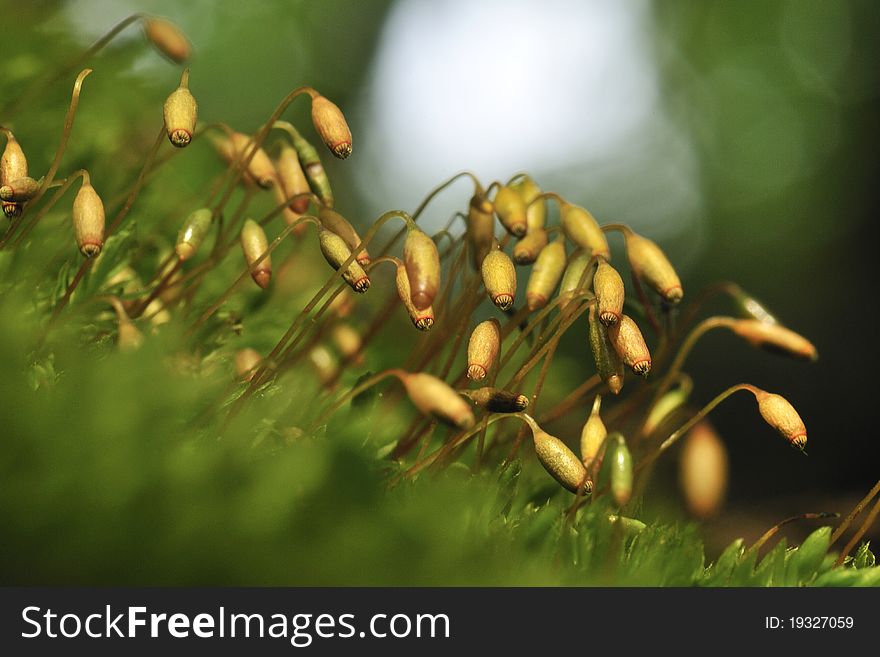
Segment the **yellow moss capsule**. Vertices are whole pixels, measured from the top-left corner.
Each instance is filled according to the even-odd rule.
[[[337,360],[327,347],[321,345],[317,345],[309,351],[308,358],[311,365],[321,385],[325,387],[331,386],[337,380],[338,368],[339,366]]]
[[[468,390],[462,391],[463,394],[473,401],[476,405],[493,413],[514,413],[523,411],[529,406],[529,399],[525,395],[509,392],[492,387],[484,387],[472,391]]]
[[[298,157],[295,149],[285,143],[282,147],[276,162],[276,168],[285,196],[289,198],[310,192],[309,184]],[[309,197],[305,196],[291,201],[289,205],[292,210],[299,214],[305,213],[308,208],[310,201]]]
[[[727,452],[723,442],[709,423],[704,420],[695,425],[685,437],[679,463],[679,479],[688,509],[695,517],[708,518],[717,514],[723,503],[728,481],[728,461]]]
[[[19,180],[28,176],[28,165],[26,157],[22,148],[12,132],[6,129],[1,130],[6,134],[7,140],[6,146],[0,158],[0,185],[9,185],[14,181]]]
[[[501,328],[497,319],[493,318],[482,322],[475,327],[470,336],[467,352],[467,375],[471,380],[479,381],[486,377],[489,370],[495,363],[500,349],[501,337]]]
[[[586,421],[581,431],[580,448],[581,458],[586,468],[590,468],[599,454],[600,449],[605,441],[608,433],[605,425],[600,416],[601,400],[601,396],[597,395],[594,400],[591,412]]]
[[[798,358],[816,361],[818,357],[817,351],[814,345],[801,335],[778,324],[772,324],[752,319],[745,319],[741,320],[733,320],[730,325],[731,330],[742,337],[755,346],[770,351]]]
[[[164,104],[163,111],[166,130],[169,140],[174,147],[185,147],[191,142],[197,120],[197,102],[188,87],[189,70],[187,69],[183,75],[179,87],[168,96]]]
[[[144,20],[143,26],[146,37],[161,53],[176,63],[183,63],[190,58],[192,49],[189,40],[175,24],[163,18],[153,17]]]
[[[260,146],[253,155],[247,167],[247,172],[250,176],[260,187],[267,189],[273,186],[277,179],[277,173],[271,160],[264,149]],[[248,157],[253,147],[253,141],[251,137],[239,132],[234,132],[229,136],[235,157]]]
[[[766,422],[770,425],[795,448],[803,450],[807,441],[807,431],[802,419],[792,405],[782,396],[757,389],[755,393],[760,413]]]
[[[493,248],[486,256],[481,265],[481,272],[484,285],[490,298],[496,306],[503,310],[509,309],[513,304],[516,292],[516,274],[514,264],[505,253],[497,248]]]
[[[339,270],[341,266],[351,255],[351,251],[343,238],[333,232],[322,227],[319,231],[319,242],[322,253],[327,261],[334,269]],[[343,273],[343,278],[354,291],[361,293],[366,292],[370,286],[370,280],[363,268],[355,259],[348,266]]]
[[[606,327],[599,321],[597,309],[593,305],[588,312],[589,326],[589,336],[591,349],[599,376],[613,394],[618,395],[623,386],[625,374],[624,365],[617,353],[608,335]]]
[[[260,288],[266,289],[270,283],[272,272],[271,256],[267,255],[257,263],[258,259],[268,252],[268,242],[266,234],[262,227],[255,220],[247,219],[244,223],[240,235],[240,240],[245,260],[250,270],[251,277]]]
[[[677,303],[683,298],[683,291],[680,280],[674,268],[660,247],[654,242],[633,232],[625,232],[627,253],[631,267],[637,276],[649,285],[666,301],[673,304]]]
[[[352,154],[352,136],[344,116],[340,108],[324,96],[319,95],[312,98],[311,114],[314,127],[326,145],[337,158],[344,159]]]
[[[591,255],[579,247],[569,257],[560,285],[559,294],[560,298],[570,298],[579,291],[588,289],[591,285],[592,277],[591,272],[587,270],[590,267]],[[567,304],[565,301],[560,304],[560,309],[564,309]]]
[[[28,201],[36,195],[40,187],[40,183],[31,177],[25,176],[0,186],[0,200],[19,203]]]
[[[361,352],[363,343],[360,333],[348,323],[340,322],[335,325],[332,330],[331,335],[334,344],[336,348],[346,361],[358,364],[362,363],[364,359]]]
[[[213,215],[211,209],[207,208],[201,208],[191,213],[184,223],[178,235],[175,250],[180,260],[185,261],[191,258],[197,252],[204,240],[210,228]]]
[[[292,142],[312,191],[316,194],[325,206],[330,208],[334,207],[334,199],[328,178],[317,151],[313,145],[297,133],[293,138]]]
[[[245,348],[238,351],[235,356],[235,367],[237,376],[244,381],[250,381],[256,373],[263,360],[262,356],[254,348]]]
[[[431,329],[434,323],[434,312],[431,306],[425,309],[419,309],[415,307],[411,300],[411,295],[408,276],[404,264],[397,265],[396,278],[396,283],[399,296],[406,309],[411,321],[416,328],[422,331],[427,331]]]
[[[620,321],[608,328],[608,333],[611,343],[623,362],[632,369],[635,374],[645,376],[650,372],[652,363],[651,356],[643,336],[636,322],[626,315],[621,315]]]
[[[465,400],[452,388],[442,380],[432,375],[425,373],[413,373],[401,372],[399,375],[409,397],[418,410],[424,414],[432,415],[445,422],[462,429],[466,429],[474,426],[475,420],[472,410]]]
[[[424,232],[415,228],[408,228],[403,250],[403,259],[409,281],[412,304],[418,309],[422,310],[431,306],[439,290],[440,285],[441,269],[439,252],[433,240]]]
[[[99,196],[90,183],[88,173],[83,178],[81,188],[74,199],[72,215],[77,245],[84,256],[89,258],[97,256],[103,247],[105,222],[105,213],[103,204]]]
[[[523,237],[526,233],[527,229],[526,206],[521,196],[513,189],[506,186],[501,186],[496,194],[494,201],[494,210],[500,222],[508,232],[516,237]]]
[[[560,214],[561,222],[565,235],[577,246],[583,249],[591,256],[600,256],[610,261],[610,251],[606,237],[595,218],[584,208],[564,202],[560,207]]]
[[[527,175],[521,175],[509,186],[519,194],[526,206],[527,236],[534,230],[544,228],[546,221],[547,206],[545,200],[541,199],[532,203],[541,193],[540,187]]]
[[[533,267],[528,280],[526,292],[526,299],[529,310],[534,311],[544,307],[547,303],[558,285],[564,271],[566,263],[566,257],[563,239],[556,239],[542,249]]]
[[[580,486],[586,481],[584,491],[588,493],[592,490],[591,484],[587,479],[587,472],[582,462],[564,442],[541,429],[530,416],[525,416],[531,429],[537,458],[547,472],[565,488],[572,492],[577,492]]]
[[[493,247],[495,223],[493,205],[481,194],[476,194],[470,199],[467,222],[467,238],[475,267],[479,269],[482,262],[485,257]]]
[[[632,493],[633,477],[633,463],[631,453],[622,434],[615,432],[608,436],[608,451],[605,457],[609,459],[610,469],[610,484],[613,497],[618,505],[623,506],[629,501]]]
[[[593,288],[596,296],[599,315],[599,319],[607,326],[617,323],[622,315],[625,295],[624,283],[619,273],[603,259],[600,258],[593,279]]]
[[[766,324],[779,324],[777,318],[769,312],[763,304],[738,286],[734,286],[730,292],[739,310],[741,315],[747,318],[754,319]]]
[[[348,246],[351,251],[361,244],[361,238],[350,222],[337,212],[331,209],[326,208],[319,208],[318,217],[324,227],[329,230],[340,236]],[[365,247],[357,255],[356,261],[363,266],[365,266],[370,263],[370,255]]]
[[[546,230],[540,227],[537,227],[529,230],[527,234],[520,240],[516,244],[513,249],[513,261],[518,265],[528,265],[534,263],[538,257],[539,253],[548,245],[549,239]]]

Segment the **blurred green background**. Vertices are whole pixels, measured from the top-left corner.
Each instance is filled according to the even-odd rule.
[[[787,396],[809,427],[809,459],[796,456],[762,424],[748,398],[733,398],[712,415],[730,449],[731,482],[727,508],[702,531],[711,554],[738,535],[754,537],[783,517],[807,511],[847,511],[880,474],[872,375],[877,365],[873,230],[878,198],[870,162],[876,160],[880,8],[872,1],[611,2],[374,1],[132,2],[2,2],[2,95],[4,106],[34,77],[69,60],[127,14],[142,10],[169,17],[183,28],[195,46],[191,83],[204,122],[222,120],[245,132],[255,131],[281,97],[298,84],[313,84],[344,109],[354,133],[354,155],[343,163],[324,158],[341,210],[362,228],[387,208],[412,209],[431,187],[460,169],[471,169],[486,182],[527,169],[541,185],[589,208],[601,222],[623,221],[660,242],[680,269],[688,300],[707,282],[732,279],[761,299],[786,324],[810,338],[820,351],[818,364],[794,362],[760,353],[723,331],[705,337],[687,362],[700,404],[735,382],[746,381]],[[4,289],[1,397],[4,541],[11,552],[2,569],[10,581],[278,582],[277,573],[301,565],[286,583],[535,583],[561,580],[541,565],[512,574],[478,537],[456,534],[468,511],[451,500],[467,494],[454,480],[441,482],[431,494],[449,499],[450,523],[421,497],[380,504],[375,467],[357,439],[247,469],[234,448],[206,452],[173,440],[181,394],[202,395],[196,380],[177,387],[150,386],[176,333],[152,340],[136,368],[60,346],[55,356],[59,379],[54,392],[22,390],[21,372],[32,366],[27,339],[38,319],[9,313],[31,302],[20,290]],[[134,175],[161,119],[160,105],[180,73],[145,45],[135,27],[95,56],[62,172],[88,165],[97,188],[111,198]],[[180,207],[181,195],[195,202],[218,165],[208,147],[194,145],[185,166],[174,167],[146,191],[133,214],[140,230],[162,228],[169,240],[191,206]],[[13,126],[35,172],[45,169],[55,149],[70,82],[64,82],[18,114],[0,120]],[[562,396],[592,369],[585,332],[567,339],[551,394]],[[464,183],[439,198],[424,220],[435,229],[465,204],[470,192]],[[290,318],[278,317],[247,339],[268,349]],[[156,564],[180,554],[207,553],[197,572],[187,561],[159,576]],[[94,556],[68,564],[53,551],[56,542]],[[574,436],[585,412],[557,425],[561,435]],[[307,127],[306,103],[295,104],[285,116]],[[137,531],[108,532],[108,524],[129,522],[137,509]],[[675,495],[672,469],[661,473],[657,489]],[[265,504],[237,509],[242,489]],[[142,573],[130,561],[106,556],[144,553]],[[266,538],[286,530],[299,538],[287,544]],[[390,341],[386,362],[408,351]],[[224,522],[253,531],[224,534]],[[233,563],[242,552],[262,565]],[[381,544],[371,523],[389,528]],[[204,535],[217,536],[213,544],[188,542]],[[48,446],[35,444],[49,434],[58,437]],[[365,574],[362,563],[385,564]],[[251,296],[238,304],[262,308]],[[711,309],[730,312],[721,299]],[[120,440],[109,452],[103,440]],[[6,272],[21,264],[6,259]]]

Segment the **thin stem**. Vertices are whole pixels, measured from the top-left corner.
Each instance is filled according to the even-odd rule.
[[[835,530],[832,534],[830,544],[833,545],[843,534],[848,528],[853,521],[880,491],[880,480],[878,480],[865,497],[860,500],[852,510]]]
[[[878,499],[874,505],[863,523],[847,544],[835,562],[835,566],[842,565],[847,556],[855,547],[874,522],[880,512],[880,499]]]
[[[575,406],[587,395],[602,383],[601,379],[598,374],[594,374],[581,384],[553,408],[540,417],[541,424],[547,424],[563,416]]]
[[[749,549],[750,552],[756,552],[784,526],[790,523],[801,520],[822,519],[836,517],[840,514],[821,512],[819,513],[806,513],[787,518],[778,523],[765,532]]]
[[[406,373],[402,370],[398,368],[392,368],[376,374],[356,386],[343,395],[320,414],[316,420],[309,427],[304,433],[311,434],[326,421],[330,416],[347,402],[390,376],[394,376],[402,381]]]

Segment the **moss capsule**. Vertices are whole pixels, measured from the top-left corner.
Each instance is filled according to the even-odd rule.
[[[599,456],[599,452],[608,434],[606,427],[600,416],[601,398],[598,394],[594,400],[591,412],[582,428],[580,442],[580,448],[581,458],[587,470],[591,468],[595,459]]]
[[[328,263],[338,271],[343,263],[351,256],[351,251],[343,238],[328,229],[322,227],[319,231],[319,240],[321,251]],[[348,266],[343,273],[343,278],[354,291],[361,293],[366,292],[370,286],[370,280],[363,268],[355,259]]]
[[[523,238],[516,243],[513,249],[513,261],[519,266],[528,265],[534,263],[542,250],[548,245],[549,241],[547,232],[542,228],[536,228],[530,230]]]
[[[526,292],[526,299],[528,307],[533,312],[545,306],[559,283],[566,265],[566,257],[564,243],[561,238],[555,240],[542,249],[533,267],[528,280]]]
[[[341,322],[334,325],[331,332],[331,336],[333,343],[337,350],[343,357],[347,361],[355,364],[359,364],[363,363],[363,357],[362,353],[363,341],[359,332],[348,323]]]
[[[576,245],[584,250],[591,256],[601,256],[607,260],[610,260],[610,250],[604,233],[595,218],[584,208],[564,202],[560,208],[561,223],[566,236]]]
[[[485,378],[488,372],[495,363],[499,354],[501,339],[500,325],[497,319],[492,318],[477,325],[472,332],[469,340],[467,352],[467,375],[471,380],[479,381]]]
[[[350,222],[337,212],[329,208],[320,208],[318,215],[319,220],[323,226],[341,237],[352,251],[360,245],[362,240],[359,235]],[[370,263],[370,255],[365,247],[358,254],[356,260],[361,266],[365,266]]]
[[[9,185],[14,181],[19,180],[28,176],[28,165],[26,157],[22,148],[12,132],[3,128],[3,131],[8,139],[4,150],[0,158],[0,185]]]
[[[430,307],[439,290],[440,284],[441,269],[439,252],[433,240],[424,232],[415,228],[408,228],[403,250],[403,259],[410,285],[411,301],[416,308],[421,310]]]
[[[600,258],[593,279],[593,288],[596,296],[600,322],[601,320],[607,327],[617,323],[622,315],[625,295],[624,283],[619,273],[603,259]]]
[[[301,165],[295,149],[285,143],[281,149],[275,167],[284,192],[287,198],[309,193],[310,189],[308,181]],[[300,215],[306,212],[310,203],[310,199],[307,195],[290,201],[289,206],[293,211]]]
[[[754,346],[770,351],[797,358],[815,361],[819,357],[814,345],[801,335],[778,324],[767,323],[753,319],[743,319],[741,320],[733,320],[730,325],[731,330],[745,339]]]
[[[590,345],[597,371],[602,380],[613,394],[618,395],[623,386],[625,374],[624,365],[617,353],[607,333],[607,328],[599,321],[597,309],[594,306],[590,308],[588,316]]]
[[[483,260],[493,247],[495,224],[493,205],[481,194],[476,194],[470,199],[467,221],[467,238],[475,267],[479,269]]]
[[[101,199],[91,184],[87,173],[83,178],[81,188],[74,199],[72,215],[76,241],[81,252],[85,257],[90,258],[97,256],[103,248],[105,223],[105,211]]]
[[[630,367],[636,375],[647,376],[650,371],[652,363],[651,356],[643,336],[637,324],[628,315],[621,315],[620,320],[608,329],[608,334],[611,342],[624,364]]]
[[[652,407],[644,424],[642,430],[643,435],[648,436],[652,434],[668,419],[679,409],[683,407],[687,402],[692,388],[692,384],[689,377],[683,376],[682,381],[677,387],[670,390],[663,394]]]
[[[491,387],[485,387],[474,390],[466,390],[461,392],[478,406],[492,413],[514,413],[523,411],[529,406],[529,399],[524,395],[510,392]]]
[[[631,498],[633,482],[633,463],[631,453],[622,434],[615,432],[608,436],[608,450],[605,458],[609,461],[610,471],[610,483],[612,494],[617,504],[621,506],[625,505]]]
[[[516,237],[523,237],[527,231],[526,206],[521,196],[513,189],[506,186],[501,186],[496,194],[494,201],[494,210],[500,222],[508,232]]]
[[[277,179],[277,173],[271,160],[264,149],[261,147],[256,150],[247,166],[247,172],[253,180],[262,188],[267,189],[273,186]],[[234,132],[229,136],[235,157],[248,157],[252,150],[254,142],[251,137],[239,132]]]
[[[308,354],[308,358],[320,384],[324,387],[330,387],[337,380],[339,365],[337,360],[327,347],[319,344],[313,347]]]
[[[254,348],[244,348],[235,353],[235,367],[237,376],[244,381],[250,381],[256,373],[256,371],[263,361],[262,356]]]
[[[180,29],[172,22],[162,18],[152,17],[145,20],[143,24],[145,36],[161,53],[176,63],[184,63],[190,58],[192,49],[189,41]]]
[[[709,423],[705,420],[700,422],[690,430],[685,438],[679,461],[679,479],[688,509],[694,515],[700,518],[706,518],[716,515],[723,502],[728,482],[728,463],[727,452],[723,442]]]
[[[245,260],[250,270],[251,277],[260,288],[265,289],[269,286],[272,273],[271,255],[267,255],[259,260],[268,250],[268,240],[265,232],[260,224],[251,219],[246,219],[241,231],[240,240]]]
[[[534,445],[537,458],[546,471],[564,487],[571,492],[577,492],[580,486],[586,482],[584,490],[589,493],[592,489],[590,484],[587,480],[587,472],[582,462],[564,442],[541,429],[529,416],[525,416],[532,431]]]
[[[519,194],[526,206],[527,236],[534,230],[544,228],[546,221],[547,206],[546,201],[542,199],[535,201],[541,194],[541,189],[529,175],[522,175],[509,186]]]
[[[461,429],[466,429],[474,426],[475,420],[472,410],[465,400],[452,388],[442,380],[432,375],[425,373],[413,373],[401,372],[399,375],[409,397],[418,410],[424,414],[432,415],[445,422]]]
[[[176,147],[185,147],[191,142],[197,120],[197,102],[188,87],[189,70],[183,74],[179,87],[168,96],[164,104],[163,111],[166,130],[170,143]]]
[[[14,180],[0,186],[0,197],[3,201],[19,203],[26,202],[35,196],[39,190],[40,186],[39,182],[30,177],[27,176]]]
[[[506,254],[498,248],[493,248],[486,256],[481,265],[481,272],[484,285],[490,298],[496,306],[503,310],[509,309],[513,304],[516,292],[516,274],[514,264]]]
[[[338,106],[324,96],[317,95],[312,99],[311,114],[314,127],[326,145],[337,158],[344,159],[352,154],[352,135],[342,112]]]
[[[625,233],[627,253],[632,270],[649,285],[666,301],[673,304],[677,303],[683,298],[683,291],[680,280],[674,268],[660,247],[654,242],[633,232]]]
[[[580,248],[578,248],[570,255],[560,284],[559,293],[560,298],[569,299],[580,291],[586,290],[591,286],[592,276],[592,272],[590,268],[592,257],[589,253]],[[568,303],[564,301],[560,303],[560,309],[564,309]]]
[[[180,260],[185,261],[193,257],[203,242],[211,226],[213,215],[211,209],[207,208],[201,208],[191,213],[184,223],[178,235],[175,250]]]
[[[802,451],[807,443],[807,432],[803,421],[792,405],[782,396],[757,389],[755,396],[758,402],[759,411],[764,420],[794,447]]]
[[[409,317],[415,327],[422,331],[428,331],[433,327],[434,321],[434,312],[432,307],[421,309],[416,308],[412,302],[408,276],[404,264],[397,265],[396,280],[396,284],[399,296],[407,311]]]

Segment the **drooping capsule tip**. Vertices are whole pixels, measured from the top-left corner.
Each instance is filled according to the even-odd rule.
[[[195,253],[196,249],[191,243],[187,242],[181,242],[175,245],[175,250],[178,257],[181,261],[185,261],[191,258]]]
[[[682,300],[683,296],[683,289],[680,285],[676,285],[666,289],[663,293],[663,296],[667,302],[674,304],[678,303]]]
[[[599,319],[605,326],[609,327],[617,323],[620,318],[619,314],[609,311],[600,312]]]
[[[174,129],[169,136],[170,141],[175,147],[182,148],[188,145],[192,139],[192,134],[188,131],[184,129]]]
[[[495,305],[502,310],[507,310],[512,307],[514,300],[512,296],[508,294],[498,294],[492,299]]]
[[[267,289],[269,285],[271,278],[271,271],[264,268],[262,269],[258,269],[252,272],[251,275],[253,279],[258,286],[263,289]]]
[[[88,258],[92,258],[98,255],[102,248],[102,244],[97,242],[87,242],[82,244],[80,248],[81,252],[84,256]]]
[[[548,300],[545,295],[531,292],[526,294],[526,299],[529,310],[533,312],[546,306]]]
[[[422,331],[428,331],[433,327],[434,323],[434,318],[429,316],[414,318],[413,323],[416,328]]]
[[[467,374],[468,378],[474,381],[479,381],[485,378],[487,373],[485,368],[481,365],[477,364],[470,364],[467,369]]]
[[[368,276],[363,276],[352,284],[354,290],[359,293],[364,293],[370,288],[371,282]]]
[[[332,147],[332,151],[337,158],[341,159],[345,159],[352,154],[352,146],[351,142],[341,142]]]

